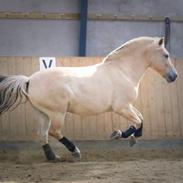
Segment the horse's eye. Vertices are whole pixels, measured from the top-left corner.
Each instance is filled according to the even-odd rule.
[[[165,58],[169,58],[169,55],[167,54],[164,55]]]

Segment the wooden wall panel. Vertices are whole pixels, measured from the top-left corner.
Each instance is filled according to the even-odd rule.
[[[148,70],[140,86],[139,96],[135,104],[135,105],[143,115],[144,119],[144,132],[143,139],[150,139],[173,138],[183,138],[183,99],[182,95],[183,91],[183,62],[177,60],[175,64],[179,74],[177,81],[171,84],[169,84],[160,76],[154,71]],[[120,116],[110,112],[95,116],[81,117],[77,115],[67,114],[66,121],[63,131],[66,136],[75,140],[108,139],[111,132],[115,129],[123,128],[124,129],[128,127],[128,121]],[[15,140],[36,139],[38,138],[37,133],[39,125],[32,108],[29,104],[23,104],[13,111],[4,114],[0,116],[0,140]],[[15,74],[22,74],[28,76],[39,70],[39,59],[32,57],[0,57],[0,75]],[[83,66],[95,64],[101,62],[102,58],[98,57],[85,58],[77,57],[62,57],[57,59],[57,66]]]

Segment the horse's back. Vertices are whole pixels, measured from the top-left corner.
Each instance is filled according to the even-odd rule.
[[[33,74],[30,78],[29,93],[30,100],[34,103],[41,103],[41,105],[46,105],[50,108],[56,108],[66,103],[69,103],[69,108],[70,112],[81,113],[95,113],[96,110],[102,112],[108,109],[111,103],[112,90],[109,90],[110,81],[106,79],[102,73],[98,72],[97,67],[88,66],[90,67],[59,67],[47,70]]]

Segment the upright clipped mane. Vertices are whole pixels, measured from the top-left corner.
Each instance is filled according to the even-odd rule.
[[[117,48],[111,52],[104,58],[103,62],[107,62],[112,60],[113,59],[118,57],[119,53],[120,53],[127,50],[128,49],[132,48],[133,45],[134,47],[134,45],[138,47],[139,44],[150,42],[154,41],[154,40],[158,38],[146,37],[138,37],[140,38],[135,38],[129,41],[128,41]]]

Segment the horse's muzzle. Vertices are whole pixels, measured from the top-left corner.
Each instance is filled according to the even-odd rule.
[[[178,75],[177,76],[177,71],[175,69],[171,69],[170,72],[167,73],[165,77],[167,81],[167,82],[171,83],[171,82],[175,81]]]

